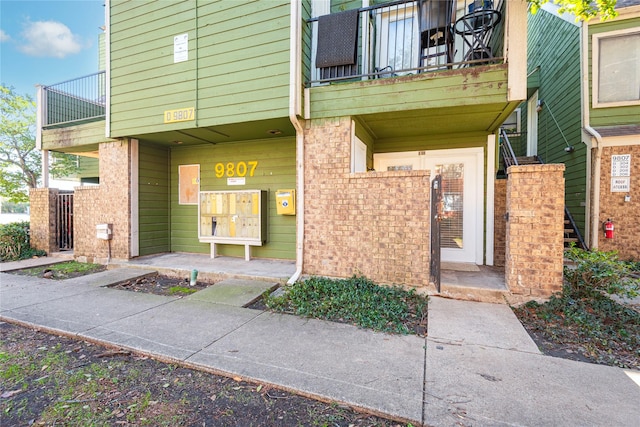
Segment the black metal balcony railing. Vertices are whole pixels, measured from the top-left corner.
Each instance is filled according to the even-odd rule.
[[[351,11],[308,19],[312,40],[311,62],[307,84],[312,85],[334,81],[360,79],[374,79],[503,62],[503,15],[505,7],[505,0],[468,0],[463,3],[455,0],[400,0],[362,8]],[[332,65],[326,58],[336,58],[336,48],[326,41],[327,37],[333,37],[332,41],[338,40],[338,63]],[[339,21],[338,15],[345,15],[346,21]],[[345,39],[335,33],[345,31]],[[353,61],[348,57],[353,46]],[[355,33],[355,46],[350,45]],[[336,23],[332,24],[330,19],[337,19]],[[346,43],[347,51],[343,47]]]
[[[105,115],[106,97],[106,73],[102,71],[93,74],[52,85],[42,87],[42,103],[41,107],[43,128],[49,128],[83,123],[103,119]]]

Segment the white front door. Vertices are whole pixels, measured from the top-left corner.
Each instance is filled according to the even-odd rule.
[[[441,259],[445,262],[459,262],[483,264],[483,200],[484,190],[483,167],[484,161],[483,148],[478,148],[392,153],[382,153],[374,155],[374,166],[377,171],[410,170],[425,169],[431,170],[431,179],[438,174],[442,175],[443,199],[443,212],[441,224]]]

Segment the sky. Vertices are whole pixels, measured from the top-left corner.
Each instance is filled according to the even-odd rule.
[[[98,37],[104,24],[104,0],[0,0],[0,83],[5,86],[13,86],[19,95],[30,94],[35,100],[36,84],[49,85],[84,76],[98,71]]]

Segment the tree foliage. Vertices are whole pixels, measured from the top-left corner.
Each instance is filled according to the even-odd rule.
[[[41,175],[41,153],[35,146],[36,104],[29,95],[18,95],[13,88],[0,85],[0,194],[7,200],[14,202],[28,202],[28,189],[36,187]],[[77,156],[60,153],[53,153],[53,164],[51,168],[51,174],[55,177],[62,177],[74,174],[77,170]]]
[[[616,0],[553,0],[554,3],[560,6],[559,13],[570,13],[576,16],[577,20],[588,20],[598,15],[604,20],[612,19],[616,17],[617,13],[615,10]],[[550,0],[529,0],[532,13],[536,13],[540,7]]]

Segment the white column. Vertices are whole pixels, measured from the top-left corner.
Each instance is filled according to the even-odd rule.
[[[48,188],[49,186],[49,150],[42,150],[42,188]]]

